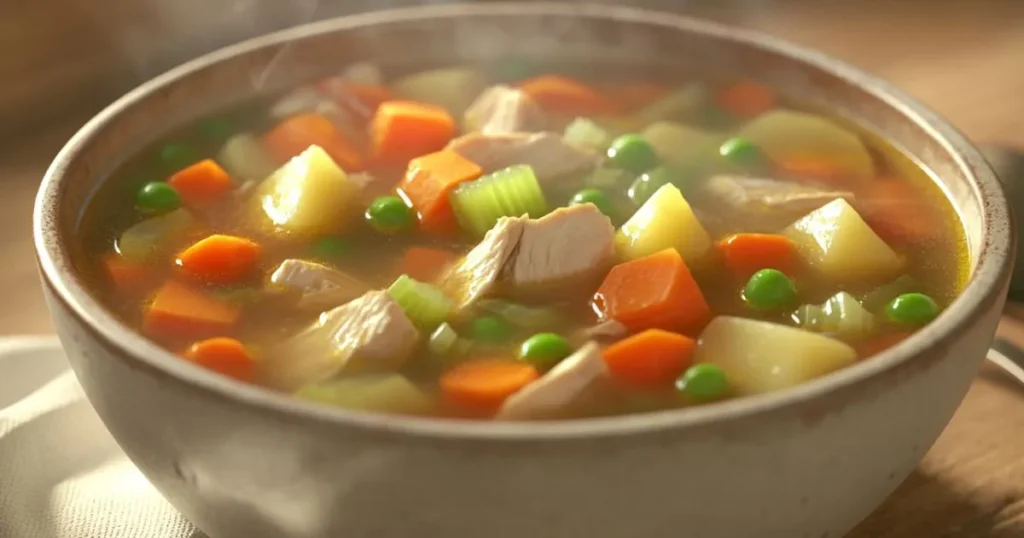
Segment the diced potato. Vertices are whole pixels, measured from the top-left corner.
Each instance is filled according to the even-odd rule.
[[[677,123],[666,121],[659,121],[650,125],[641,133],[643,138],[651,144],[662,161],[674,166],[684,167],[705,161],[716,154],[718,148],[726,138],[724,135],[705,131]]]
[[[603,153],[606,151],[612,140],[611,135],[605,130],[588,118],[576,117],[566,128],[563,135],[564,141],[569,144],[582,149]]]
[[[694,362],[716,364],[725,372],[731,388],[737,395],[756,394],[791,387],[852,364],[856,359],[856,351],[845,343],[822,335],[787,326],[759,320],[725,316],[718,316],[701,333]]]
[[[454,117],[461,117],[469,106],[485,88],[486,82],[480,73],[475,70],[463,67],[453,67],[426,71],[406,76],[394,82],[392,88],[395,94],[403,99],[424,102],[437,105],[447,109]]]
[[[671,184],[665,184],[657,190],[621,228],[616,235],[616,244],[619,255],[628,261],[644,257],[667,248],[675,248],[689,265],[693,265],[703,258],[711,246],[711,239],[678,188]]]
[[[805,262],[825,280],[838,284],[852,284],[864,282],[879,282],[896,277],[902,267],[902,260],[865,222],[851,205],[844,199],[839,198],[812,212],[785,229],[783,233],[793,241]]]
[[[427,414],[433,409],[433,400],[405,377],[397,374],[361,376],[336,380],[306,387],[298,391],[295,395],[301,398],[329,405],[359,410],[409,414]]]
[[[275,170],[275,164],[272,158],[266,152],[257,138],[252,133],[241,133],[230,138],[225,143],[218,154],[216,160],[235,180],[250,180],[261,181],[267,178]]]
[[[839,175],[855,179],[870,178],[874,176],[874,165],[871,155],[862,141],[858,136],[823,117],[808,113],[785,110],[776,110],[757,117],[742,128],[738,135],[751,141],[773,161],[780,164],[785,163],[817,162],[826,164]]]
[[[701,109],[707,98],[707,93],[702,84],[690,84],[669,94],[662,98],[648,105],[635,114],[645,125],[660,121],[684,119]]]
[[[150,218],[136,224],[125,231],[118,240],[116,246],[119,253],[127,260],[134,262],[146,262],[159,255],[164,254],[183,243],[185,236],[195,223],[191,214],[186,209],[178,209],[166,214]]]
[[[328,233],[337,233],[358,211],[356,204],[359,186],[340,168],[321,147],[313,145],[281,167],[260,185],[251,200],[255,228],[274,235],[301,240]]]

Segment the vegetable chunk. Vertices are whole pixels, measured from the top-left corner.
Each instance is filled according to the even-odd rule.
[[[667,330],[700,330],[710,317],[710,309],[683,260],[674,249],[665,249],[652,255],[615,266],[608,274],[594,297],[594,305],[603,318],[618,321],[634,332],[655,328]]]
[[[312,146],[280,168],[259,186],[251,201],[254,222],[252,227],[278,237],[299,241],[339,231],[349,221],[360,213],[355,204],[359,187],[332,159],[322,147]]]
[[[807,162],[817,163],[815,168],[825,168],[828,177],[845,178],[856,180],[871,179],[874,175],[874,165],[873,160],[865,145],[858,136],[823,117],[808,113],[785,110],[775,110],[757,117],[740,130],[739,135],[748,139],[755,144],[777,165],[783,168],[803,168]],[[816,174],[821,179],[825,179],[820,170]]]
[[[616,236],[616,244],[620,255],[627,260],[635,260],[652,254],[667,248],[674,248],[688,264],[695,264],[703,258],[712,245],[710,237],[677,187],[671,184],[665,184],[659,188],[629,220],[621,227]]]
[[[825,280],[839,284],[849,284],[868,281],[880,282],[897,276],[902,266],[902,260],[865,222],[845,199],[837,199],[797,221],[783,232],[794,244],[808,266]]]
[[[740,395],[762,393],[794,386],[851,364],[856,361],[856,351],[847,344],[822,335],[786,326],[758,320],[726,316],[719,316],[710,323],[701,334],[694,362],[716,364],[724,370],[733,390]]]

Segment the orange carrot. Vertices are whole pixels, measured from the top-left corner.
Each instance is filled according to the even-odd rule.
[[[613,101],[619,104],[626,113],[632,112],[651,104],[666,96],[671,90],[664,85],[648,82],[632,81],[606,88],[605,95]]]
[[[655,328],[670,330],[700,330],[710,318],[710,310],[699,288],[678,252],[671,248],[613,267],[595,295],[594,302],[603,318],[616,320],[635,332]]]
[[[301,153],[313,144],[323,148],[339,167],[348,172],[357,172],[363,170],[365,165],[364,160],[357,149],[328,117],[318,114],[309,113],[292,116],[284,120],[264,135],[263,142],[268,152],[276,159],[282,163]]]
[[[370,126],[370,130],[375,156],[381,162],[396,165],[403,165],[413,158],[442,149],[456,133],[455,121],[449,112],[440,106],[410,101],[387,101],[379,105]]]
[[[397,275],[405,274],[412,278],[421,282],[433,282],[440,276],[441,272],[458,257],[453,251],[436,248],[426,247],[412,247],[406,250],[396,270]]]
[[[455,217],[449,201],[449,194],[458,184],[478,178],[482,173],[482,168],[452,150],[443,150],[414,159],[410,162],[405,176],[398,187],[400,193],[418,213],[421,229],[437,234],[446,234],[456,229]]]
[[[111,252],[104,256],[102,260],[104,271],[117,292],[131,292],[138,291],[146,282],[153,273],[147,265],[129,261],[116,252]]]
[[[539,378],[539,373],[535,367],[526,363],[505,361],[493,359],[480,359],[464,363],[444,373],[439,382],[442,395],[446,402],[458,408],[483,414],[489,414],[495,412],[507,398],[527,385]]]
[[[898,332],[885,334],[869,340],[857,346],[858,356],[861,358],[866,358],[881,352],[900,343],[905,339],[910,336],[910,333],[904,332]]]
[[[779,160],[774,163],[779,175],[796,179],[810,180],[822,183],[835,184],[842,184],[848,179],[848,172],[834,163],[819,158],[791,156],[783,160]]]
[[[252,358],[241,342],[233,338],[225,337],[215,337],[194,343],[185,353],[185,357],[209,369],[242,381],[252,381],[255,373],[255,365]]]
[[[610,375],[626,384],[648,388],[667,387],[690,366],[695,348],[694,340],[682,335],[658,329],[649,329],[613,344],[604,350],[603,357]]]
[[[718,244],[718,249],[726,266],[734,276],[743,279],[750,277],[753,273],[766,268],[776,269],[787,274],[793,274],[799,263],[799,256],[791,240],[782,235],[774,234],[748,233],[737,233],[724,238]]]
[[[519,82],[519,88],[539,105],[550,112],[568,116],[594,116],[615,115],[621,112],[620,107],[612,100],[593,89],[575,80],[560,75],[545,75]]]
[[[197,207],[205,206],[222,200],[234,190],[234,183],[230,176],[213,159],[205,159],[175,173],[167,180],[168,184],[176,190],[186,205]]]
[[[769,88],[761,84],[750,82],[738,82],[724,88],[716,95],[716,102],[719,107],[737,117],[743,119],[748,119],[766,112],[775,105],[776,99],[774,92]]]
[[[185,273],[192,277],[209,283],[222,284],[232,284],[244,279],[255,269],[262,253],[262,248],[259,244],[248,239],[229,235],[213,234],[197,242],[180,253],[177,259],[177,263]]]
[[[855,192],[854,206],[865,221],[882,239],[891,244],[903,245],[928,243],[936,241],[940,235],[944,225],[928,199],[916,192],[911,184],[904,181],[891,179],[876,179],[859,183]]]
[[[221,301],[179,282],[167,281],[157,293],[145,312],[143,327],[144,332],[152,337],[171,338],[198,338],[223,334],[233,329],[240,316],[240,311],[238,307]]]

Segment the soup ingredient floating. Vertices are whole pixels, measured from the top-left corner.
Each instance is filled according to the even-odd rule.
[[[113,178],[83,222],[84,245],[104,245],[97,252],[93,291],[131,326],[189,363],[240,382],[257,384],[310,402],[355,411],[476,420],[559,420],[682,408],[785,389],[818,379],[902,342],[939,315],[964,282],[965,240],[943,194],[893,148],[842,118],[811,111],[755,81],[692,82],[678,87],[636,78],[593,80],[530,68],[492,82],[473,67],[449,66],[391,79],[373,63],[361,63],[283,95],[267,105],[219,113],[146,150]]]

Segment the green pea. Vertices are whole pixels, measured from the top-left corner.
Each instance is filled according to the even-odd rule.
[[[186,145],[178,143],[169,143],[160,148],[159,157],[162,165],[167,173],[173,173],[185,168],[198,161],[200,156],[190,147]]]
[[[233,123],[224,118],[211,118],[200,125],[199,129],[204,138],[213,142],[221,142],[230,136],[234,130]]]
[[[751,307],[757,310],[779,310],[791,305],[796,301],[796,289],[791,280],[783,273],[775,269],[762,269],[752,275],[743,289],[742,296],[745,302]]]
[[[725,160],[733,164],[744,166],[753,166],[763,162],[763,156],[760,150],[753,142],[746,138],[740,137],[735,137],[729,139],[720,146],[719,153]]]
[[[512,328],[504,319],[494,316],[483,316],[473,320],[471,324],[470,330],[473,340],[487,343],[498,344],[506,342],[512,337]]]
[[[627,195],[636,206],[641,206],[659,189],[664,185],[672,182],[675,173],[670,169],[666,167],[659,167],[638,176],[631,185],[627,191]]]
[[[138,192],[136,198],[136,205],[143,213],[156,214],[170,212],[180,207],[181,203],[180,197],[177,191],[169,184],[162,182],[151,182],[144,185]]]
[[[600,211],[607,216],[611,216],[614,210],[611,199],[601,190],[593,188],[586,188],[577,192],[570,201],[570,205],[589,204],[593,205]]]
[[[336,260],[345,256],[349,250],[349,243],[344,239],[337,236],[325,236],[319,238],[311,244],[311,250],[314,257],[322,261],[329,261]]]
[[[415,218],[411,210],[399,196],[382,196],[372,202],[366,211],[365,217],[370,225],[379,231],[386,232],[394,232],[411,228],[415,222]]]
[[[727,378],[723,370],[716,365],[709,363],[702,363],[691,366],[675,382],[676,389],[682,394],[695,400],[706,401],[720,398],[727,394],[729,387]]]
[[[614,140],[607,151],[608,162],[612,165],[639,174],[655,168],[659,163],[658,157],[652,146],[638,134],[627,134],[619,137]]]
[[[526,340],[520,345],[519,355],[520,359],[542,368],[550,368],[572,353],[572,347],[564,337],[554,333],[537,333]]]
[[[939,314],[940,308],[932,298],[922,293],[906,293],[898,296],[885,307],[885,315],[892,322],[903,325],[923,325],[931,321]]]

